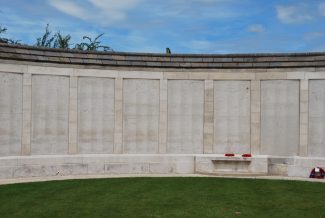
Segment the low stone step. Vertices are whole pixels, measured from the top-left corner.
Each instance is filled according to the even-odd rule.
[[[197,171],[196,174],[208,175],[221,176],[237,176],[242,177],[263,176],[267,176],[267,173],[248,172],[243,172],[227,171],[222,171],[207,173],[209,172],[201,172]]]

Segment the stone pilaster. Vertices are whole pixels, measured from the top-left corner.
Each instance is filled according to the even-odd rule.
[[[203,151],[208,154],[213,153],[214,133],[214,84],[213,80],[205,80],[204,101],[204,147]]]
[[[252,80],[251,83],[251,153],[256,155],[260,154],[260,146],[261,138],[260,140],[261,126],[261,84],[260,80]]]
[[[30,155],[31,153],[31,108],[32,100],[31,96],[32,88],[32,75],[28,73],[24,73],[23,76],[23,114],[22,135],[22,147],[21,154],[24,155]]]
[[[121,78],[116,78],[115,81],[115,103],[114,101],[115,107],[115,119],[114,138],[114,152],[115,154],[119,154],[123,153],[123,79]]]
[[[300,80],[300,139],[299,152],[299,156],[307,156],[308,154],[308,115],[309,95],[309,84],[308,80]]]
[[[78,115],[77,117],[78,111],[78,77],[74,76],[71,76],[70,79],[69,99],[69,148],[68,150],[69,154],[77,154],[78,152],[77,145],[78,135],[77,131]]]
[[[160,110],[159,129],[159,153],[166,153],[167,151],[167,137],[168,119],[168,103],[167,99],[168,97],[167,86],[168,80],[164,79],[161,79],[160,82]]]

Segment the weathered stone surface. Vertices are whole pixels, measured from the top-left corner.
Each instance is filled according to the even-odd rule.
[[[20,155],[21,151],[21,142],[22,116],[22,94],[23,96],[22,88],[23,82],[22,74],[4,73],[0,73],[0,156],[5,156]]]
[[[260,131],[261,123],[261,112],[260,114],[261,106],[261,88],[260,81],[258,80],[252,80],[251,83],[251,95],[250,97],[251,105],[250,109],[251,113],[251,125],[250,129],[251,133],[250,141],[251,147],[251,154],[256,155],[260,154],[260,137],[261,129]]]
[[[152,153],[158,153],[159,143],[159,113],[160,109],[159,104],[160,103],[159,99],[160,81],[158,80],[129,79],[128,79],[125,79],[123,84],[124,88],[123,93],[123,147],[124,153],[137,153],[141,154]]]
[[[168,144],[167,153],[182,153],[186,154],[191,153],[203,153],[203,125],[204,103],[204,81],[178,80],[172,80],[168,82]]]
[[[139,53],[102,52],[96,52],[42,48],[28,46],[0,44],[0,58],[21,61],[46,62],[65,64],[69,64],[88,65],[92,66],[96,65],[103,66],[129,67],[160,68],[188,68],[208,69],[219,68],[223,69],[230,68],[244,69],[263,68],[277,68],[300,67],[325,67],[325,53],[308,53],[286,54],[232,54],[210,55],[184,54],[161,54]]]
[[[269,164],[268,169],[268,173],[269,175],[282,176],[288,176],[288,165],[286,164]]]
[[[123,153],[123,79],[118,77],[119,78],[115,78],[115,92],[114,90],[115,98],[115,103],[114,101],[115,107],[115,118],[114,137],[114,152],[115,154],[119,154]]]
[[[0,179],[8,179],[12,178],[13,174],[13,169],[15,168],[8,166],[10,167],[4,166],[5,167],[1,166],[0,167]]]
[[[64,76],[33,75],[32,78],[32,119],[31,142],[31,152],[33,155],[38,154],[66,154],[68,151],[68,125],[69,117],[68,119],[69,109],[69,78]]]
[[[193,173],[195,169],[203,169],[207,173],[217,171],[264,172],[268,164],[268,174],[307,177],[311,169],[316,166],[325,167],[324,130],[324,82],[325,74],[325,53],[285,54],[256,54],[228,55],[146,54],[98,52],[80,52],[55,49],[45,49],[11,45],[0,45],[0,157],[0,178],[86,174],[127,173]],[[252,164],[222,161],[216,166],[212,164],[211,158],[222,156],[225,152],[244,153],[253,153]],[[204,160],[195,163],[195,159]],[[207,156],[199,157],[204,152]]]
[[[97,78],[81,77],[78,81],[78,151],[82,154],[87,154],[95,153],[99,154],[104,153],[113,153],[114,145],[114,122],[115,116],[114,93],[115,88],[114,86],[115,80],[107,78]]]
[[[194,173],[194,155],[144,155],[130,154],[122,155],[100,154],[90,154],[86,155],[46,155],[36,156],[4,157],[0,157],[0,179],[31,177],[62,176],[73,175],[79,175],[112,174],[152,174],[163,173],[187,174]]]
[[[168,81],[164,79],[161,79],[160,82],[160,100],[159,125],[159,153],[166,153],[167,151],[167,138],[168,120],[168,101],[167,103],[168,97],[168,91],[167,87]]]
[[[84,164],[64,164],[62,165],[27,165],[17,166],[17,167],[13,169],[12,177],[14,178],[29,177],[35,177],[56,176],[78,175],[88,174],[87,173],[87,168],[88,166]]]
[[[261,82],[261,154],[273,155],[288,156],[297,155],[299,146],[299,81],[295,80],[270,80]]]
[[[308,141],[309,135],[308,137],[309,122],[309,118],[308,111],[305,111],[301,109],[305,107],[305,105],[309,105],[309,81],[307,80],[301,79],[300,82],[300,139],[299,156],[308,156]]]
[[[31,149],[31,104],[32,98],[31,100],[32,94],[32,78],[31,74],[27,73],[23,73],[23,103],[22,107],[23,113],[22,136],[22,145],[21,154],[24,155],[30,155]]]
[[[214,153],[237,153],[239,154],[250,153],[250,81],[214,81],[214,144],[213,149]]]
[[[214,85],[213,80],[205,80],[204,101],[204,149],[204,153],[213,153],[214,129],[214,103],[213,105],[214,99]]]
[[[195,159],[196,171],[197,173],[218,174],[222,175],[225,174],[235,174],[237,173],[241,175],[253,175],[255,174],[266,175],[268,171],[268,162],[266,156],[255,156],[251,158],[245,158],[237,156],[238,157],[226,157],[223,155],[215,155],[217,154],[211,155],[197,155]]]
[[[325,80],[311,80],[309,83],[309,122],[309,135],[308,152],[310,156],[319,157],[325,157]]]
[[[78,103],[77,99],[78,93],[78,77],[74,76],[70,76],[69,80],[70,84],[69,89],[69,122],[68,126],[69,136],[69,142],[68,153],[71,154],[77,154],[78,129]]]

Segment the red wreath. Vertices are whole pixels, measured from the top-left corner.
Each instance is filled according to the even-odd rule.
[[[313,168],[310,174],[310,178],[324,179],[325,175],[325,173],[324,169],[319,167],[314,167],[316,168]]]
[[[252,157],[252,155],[250,154],[243,154],[242,157]]]
[[[231,157],[236,156],[232,153],[226,153],[225,156],[227,157]]]

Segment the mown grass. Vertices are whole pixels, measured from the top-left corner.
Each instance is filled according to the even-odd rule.
[[[201,178],[187,178],[179,177],[177,178],[122,178],[58,181],[18,184],[0,186],[0,217],[133,217],[255,217],[325,217],[325,184],[294,181],[280,181],[245,179]]]

